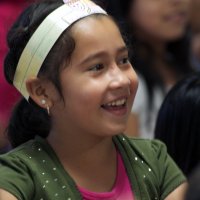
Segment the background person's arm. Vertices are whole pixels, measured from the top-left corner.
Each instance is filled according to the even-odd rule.
[[[0,189],[0,200],[17,200],[17,198],[10,193],[2,189]]]
[[[185,193],[187,188],[187,183],[184,183],[182,184],[178,187],[165,198],[165,200],[182,200],[186,199],[183,197],[185,197]]]

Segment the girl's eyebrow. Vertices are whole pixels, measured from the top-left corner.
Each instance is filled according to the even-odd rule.
[[[102,52],[98,52],[90,55],[84,59],[82,60],[84,61],[81,61],[80,65],[84,64],[91,61],[96,58],[103,56],[107,54],[105,51],[100,51]],[[123,47],[119,47],[116,51],[117,54],[126,53],[128,52],[128,48],[125,46],[121,46]]]

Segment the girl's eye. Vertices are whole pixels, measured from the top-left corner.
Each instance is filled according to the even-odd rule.
[[[96,65],[92,66],[94,67],[89,68],[89,71],[99,71],[103,69],[104,68],[103,64],[98,64]]]
[[[127,57],[125,58],[124,58],[120,60],[119,59],[119,64],[128,64],[129,62],[129,58]]]

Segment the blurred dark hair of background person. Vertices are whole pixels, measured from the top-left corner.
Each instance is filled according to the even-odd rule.
[[[168,152],[185,174],[188,177],[200,161],[200,73],[196,73],[185,78],[179,82],[170,90],[165,99],[159,111],[155,129],[155,138],[159,139],[164,142],[167,146]]]

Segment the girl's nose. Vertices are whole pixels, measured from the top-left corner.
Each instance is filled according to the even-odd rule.
[[[131,82],[126,72],[122,70],[117,66],[115,66],[115,67],[110,70],[112,70],[110,74],[110,88],[113,89],[117,89],[126,87],[130,87],[129,86]]]

